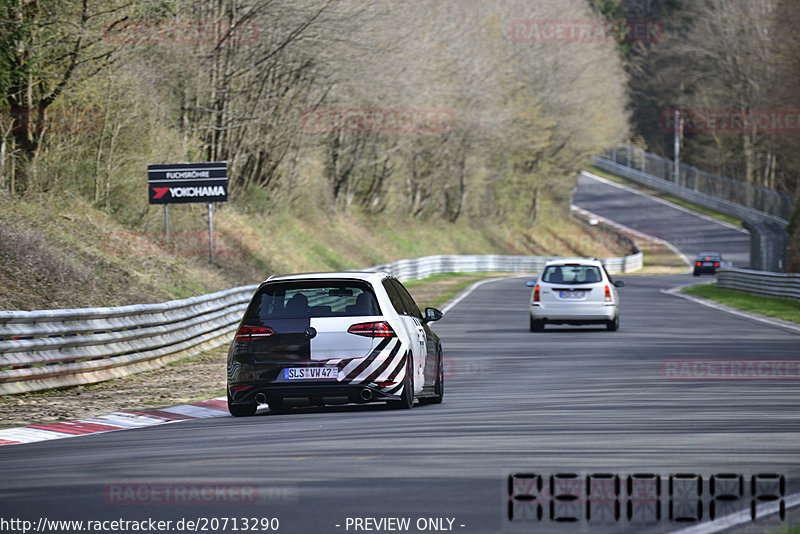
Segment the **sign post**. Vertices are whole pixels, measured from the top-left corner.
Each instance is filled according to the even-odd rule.
[[[209,225],[209,260],[213,263],[213,227],[212,202],[226,202],[228,185],[227,162],[221,162],[168,164],[158,164],[148,165],[148,195],[150,204],[165,204],[165,231],[167,244],[169,240],[168,205],[172,203],[208,203]]]
[[[208,212],[209,234],[209,259],[210,263],[213,263],[213,216],[212,203],[208,202]]]
[[[680,111],[675,109],[674,114],[675,127],[674,134],[674,167],[673,171],[675,184],[679,185],[680,167],[680,147],[681,119]]]
[[[165,229],[165,241],[168,246],[169,244],[169,217],[168,204],[164,204]]]

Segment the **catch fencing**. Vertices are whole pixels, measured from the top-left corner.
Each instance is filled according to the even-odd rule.
[[[786,226],[794,205],[792,197],[772,190],[703,171],[686,164],[680,164],[677,184],[674,180],[674,161],[630,146],[625,146],[607,151],[604,156],[593,156],[593,164],[599,168],[630,179],[652,188],[738,218],[756,221],[769,220]]]
[[[33,311],[0,311],[0,394],[11,394],[100,382],[161,367],[171,362],[229,343],[249,301],[258,285],[249,285],[202,296],[156,304],[114,307]],[[368,270],[389,272],[401,280],[421,279],[436,274],[459,272],[538,272],[549,258],[540,257],[487,255],[483,256],[431,256],[375,266]],[[610,272],[629,272],[642,268],[642,254],[638,253],[631,256],[603,260]]]
[[[717,275],[717,287],[723,289],[731,289],[760,295],[792,299],[800,301],[800,274],[785,274],[772,272],[740,269],[720,270]]]

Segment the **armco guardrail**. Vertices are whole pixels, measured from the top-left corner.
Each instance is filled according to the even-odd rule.
[[[22,393],[52,388],[99,382],[160,367],[170,362],[228,343],[257,285],[249,285],[207,295],[157,304],[99,308],[36,311],[0,311],[0,394]],[[538,272],[549,258],[524,256],[488,256],[432,256],[375,266],[368,270],[389,272],[401,280],[421,279],[433,274],[459,272]],[[611,273],[636,271],[642,267],[642,254],[624,257],[603,260]]]
[[[593,163],[596,167],[632,180],[657,190],[664,192],[705,207],[742,219],[747,219],[755,221],[772,221],[785,227],[789,223],[786,219],[752,208],[706,194],[661,178],[599,156],[592,156]]]
[[[800,274],[787,274],[741,269],[720,270],[717,275],[717,287],[724,289],[732,289],[760,295],[787,298],[800,301]]]
[[[156,304],[101,308],[30,311],[0,311],[0,394],[19,393],[102,381],[160,367],[170,362],[227,343],[257,285],[253,285],[186,299]]]
[[[459,272],[538,272],[550,258],[518,255],[437,255],[408,260],[399,260],[388,264],[378,265],[369,270],[384,271],[392,274],[402,281],[420,279],[436,274]],[[633,272],[642,268],[642,253],[639,253],[620,258],[609,258],[601,260],[609,273]]]

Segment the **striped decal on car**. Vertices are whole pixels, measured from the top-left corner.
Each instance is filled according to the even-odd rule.
[[[401,368],[405,360],[404,355],[400,351],[403,342],[396,338],[386,338],[381,340],[369,356],[363,359],[349,361],[339,373],[340,382],[347,383],[361,383],[370,384],[376,382],[390,381],[392,376],[397,376],[397,368]]]
[[[356,380],[363,375],[364,371],[376,360],[387,347],[389,345],[393,338],[383,338],[369,355],[365,358],[352,361],[346,365],[342,372],[344,375],[344,381],[351,381]],[[362,381],[367,378],[365,376],[360,380]],[[393,340],[399,343],[399,340]]]
[[[411,355],[407,352],[400,360],[396,367],[385,381],[388,382],[395,382],[395,385],[384,387],[384,393],[392,395],[393,394],[402,394],[402,384],[405,377],[406,371],[408,368],[408,359]]]

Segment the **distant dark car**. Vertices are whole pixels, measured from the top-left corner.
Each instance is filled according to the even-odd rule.
[[[704,252],[699,254],[694,264],[693,273],[695,277],[705,273],[712,274],[716,274],[720,267],[723,261],[720,253],[716,252]]]

